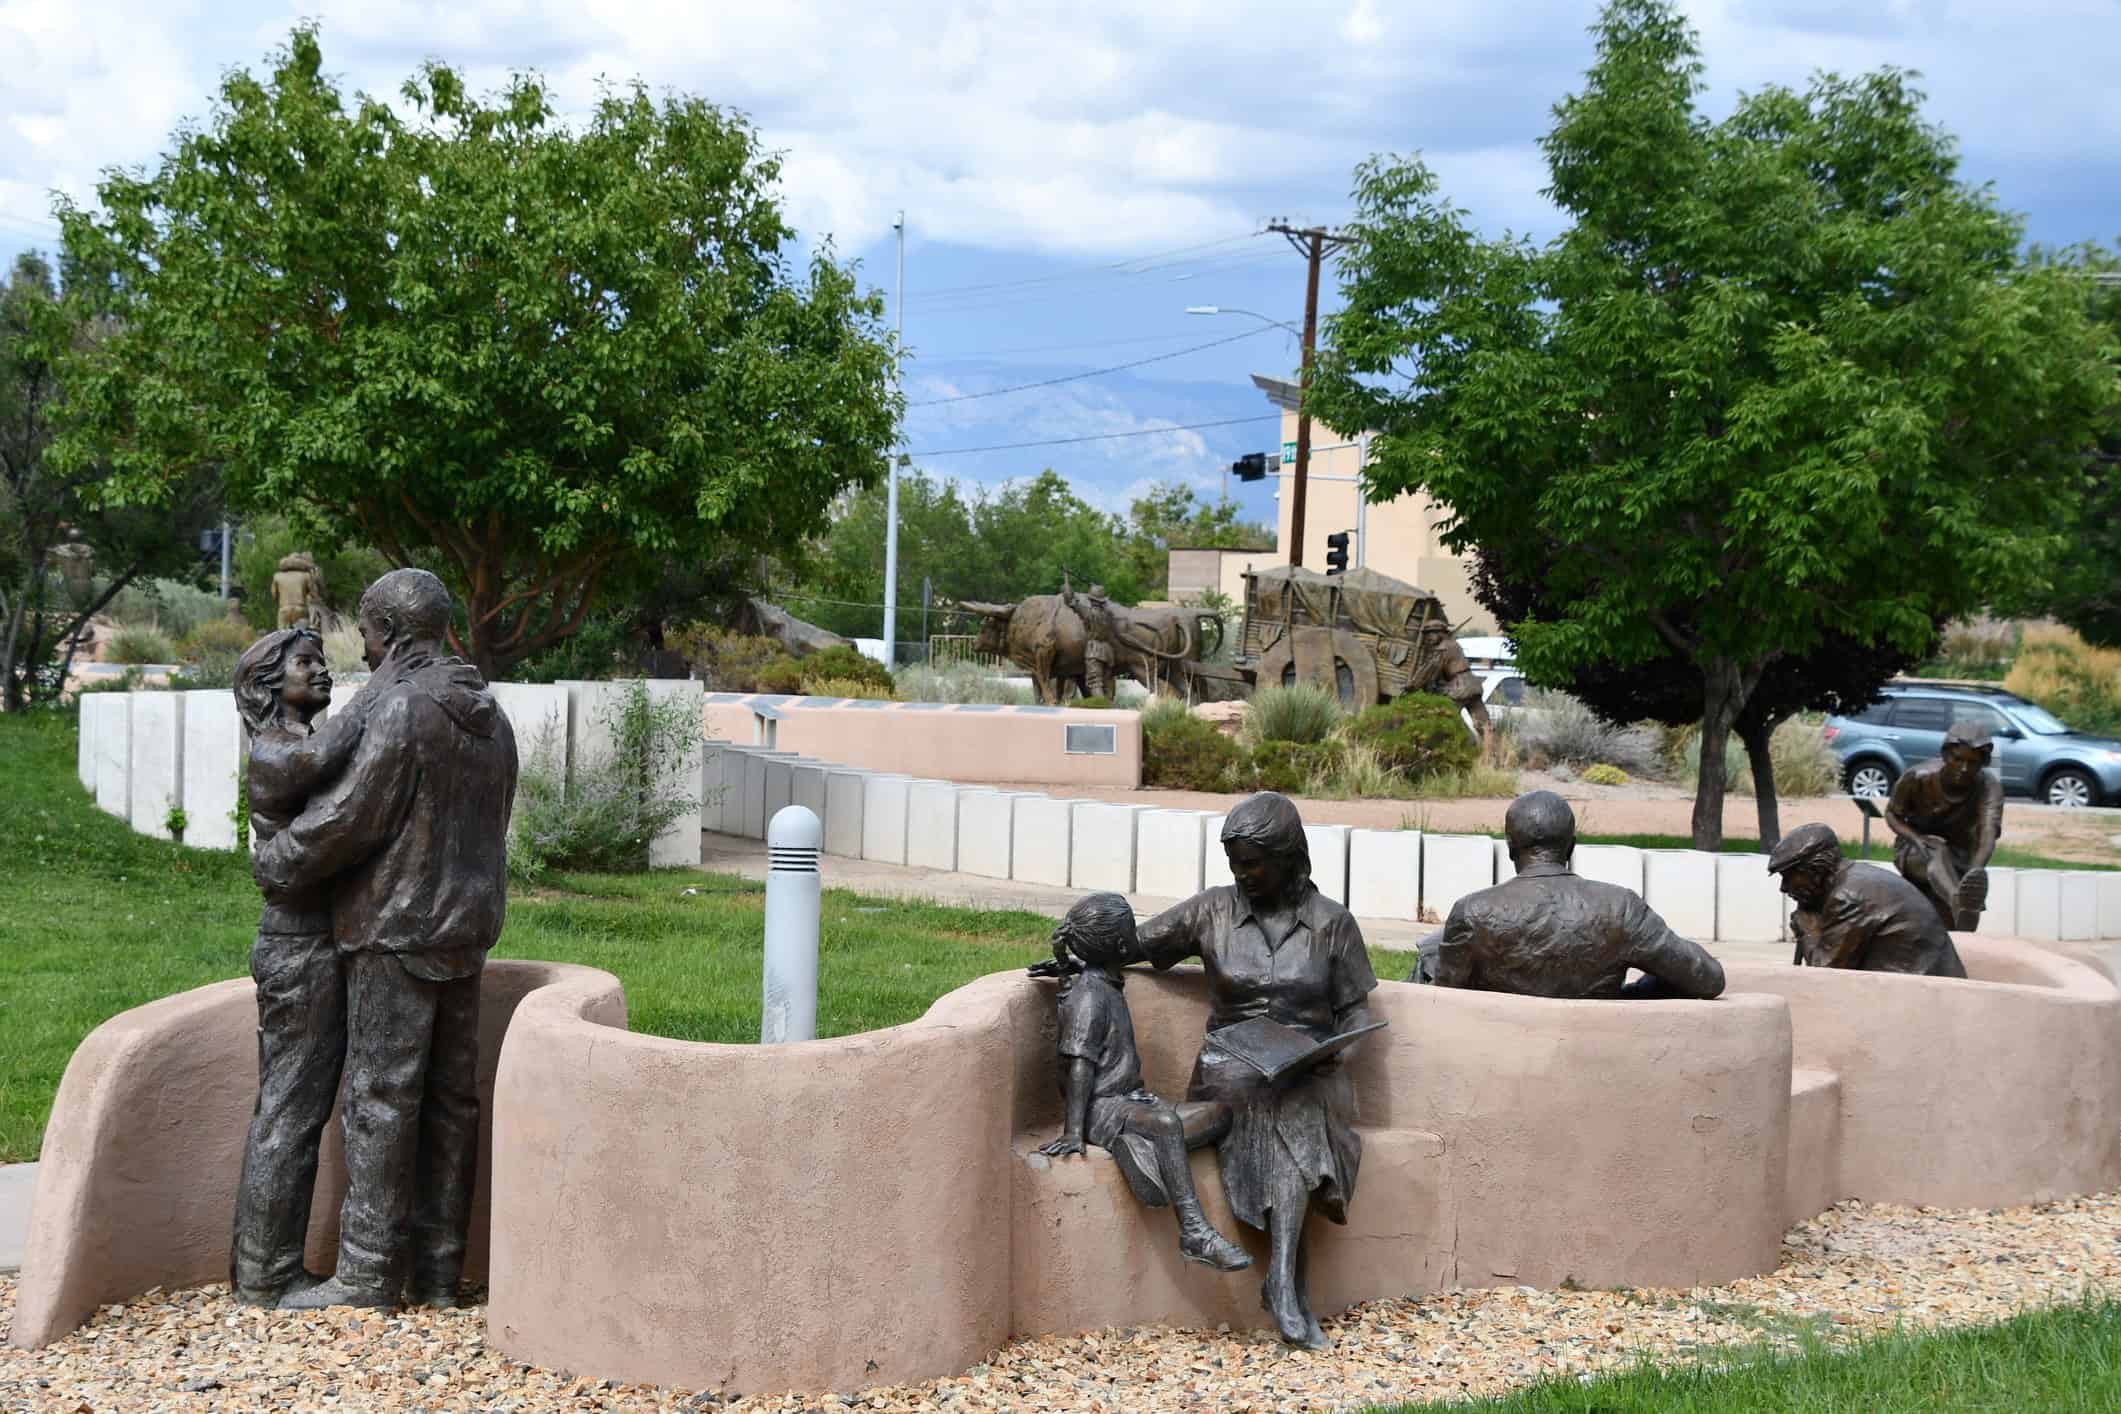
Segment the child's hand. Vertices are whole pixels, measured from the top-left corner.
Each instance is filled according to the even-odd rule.
[[[1049,1157],[1061,1157],[1071,1155],[1080,1155],[1084,1153],[1084,1142],[1079,1136],[1065,1133],[1039,1148],[1038,1152]]]

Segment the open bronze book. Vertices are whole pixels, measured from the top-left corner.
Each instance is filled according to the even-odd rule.
[[[1306,1073],[1313,1065],[1346,1049],[1360,1038],[1389,1024],[1382,1020],[1320,1040],[1314,1040],[1308,1033],[1261,1016],[1210,1032],[1206,1038],[1228,1054],[1249,1064],[1271,1083],[1278,1084]]]

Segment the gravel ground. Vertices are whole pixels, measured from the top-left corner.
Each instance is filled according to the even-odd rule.
[[[1683,1357],[1720,1344],[1793,1340],[1806,1328],[1836,1338],[1894,1326],[1981,1323],[2121,1282],[2121,1194],[2016,1209],[1955,1212],[1846,1203],[1788,1233],[1782,1267],[1770,1276],[1686,1292],[1484,1290],[1367,1304],[1325,1324],[1335,1349],[1319,1354],[1290,1351],[1262,1333],[1199,1332],[1145,1327],[1015,1343],[966,1373],[927,1384],[821,1396],[722,1396],[580,1379],[515,1363],[485,1347],[483,1311],[280,1314],[238,1308],[219,1284],[103,1308],[81,1331],[39,1352],[0,1349],[0,1410],[422,1410],[838,1410],[1261,1411],[1342,1409],[1382,1402],[1496,1393],[1556,1372],[1589,1372],[1629,1363],[1638,1352]],[[0,1333],[13,1315],[14,1282],[0,1280]]]

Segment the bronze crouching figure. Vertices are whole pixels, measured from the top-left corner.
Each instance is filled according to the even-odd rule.
[[[1959,722],[1948,731],[1939,757],[1905,771],[1895,784],[1885,811],[1886,822],[1895,835],[1894,860],[1902,876],[1929,899],[1947,930],[1972,931],[1979,926],[1988,891],[1987,867],[2001,832],[2004,793],[2000,774],[1990,766],[1994,743],[1986,726]]]
[[[1795,963],[1807,966],[1963,978],[1968,975],[1951,939],[1929,898],[1906,880],[1881,868],[1855,865],[1842,854],[1836,833],[1824,823],[1808,823],[1786,834],[1769,856],[1769,872],[1781,877],[1781,889],[1796,904],[1791,921],[1796,936]]]

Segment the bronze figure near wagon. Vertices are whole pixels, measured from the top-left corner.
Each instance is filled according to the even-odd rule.
[[[1210,662],[1220,650],[1221,622],[1208,612],[1190,608],[1110,608],[1118,644],[1118,670],[1151,688],[1162,682],[1192,697],[1243,697],[1260,685],[1314,682],[1352,711],[1411,692],[1432,692],[1458,703],[1483,735],[1489,725],[1480,683],[1460,649],[1436,594],[1365,568],[1329,575],[1296,567],[1280,566],[1246,573],[1243,625],[1229,663]],[[1037,595],[1011,605],[966,601],[962,607],[983,615],[978,651],[1010,660],[1030,673],[1041,702],[1058,704],[1072,681],[1081,692],[1087,637],[1082,620],[1059,595]]]

